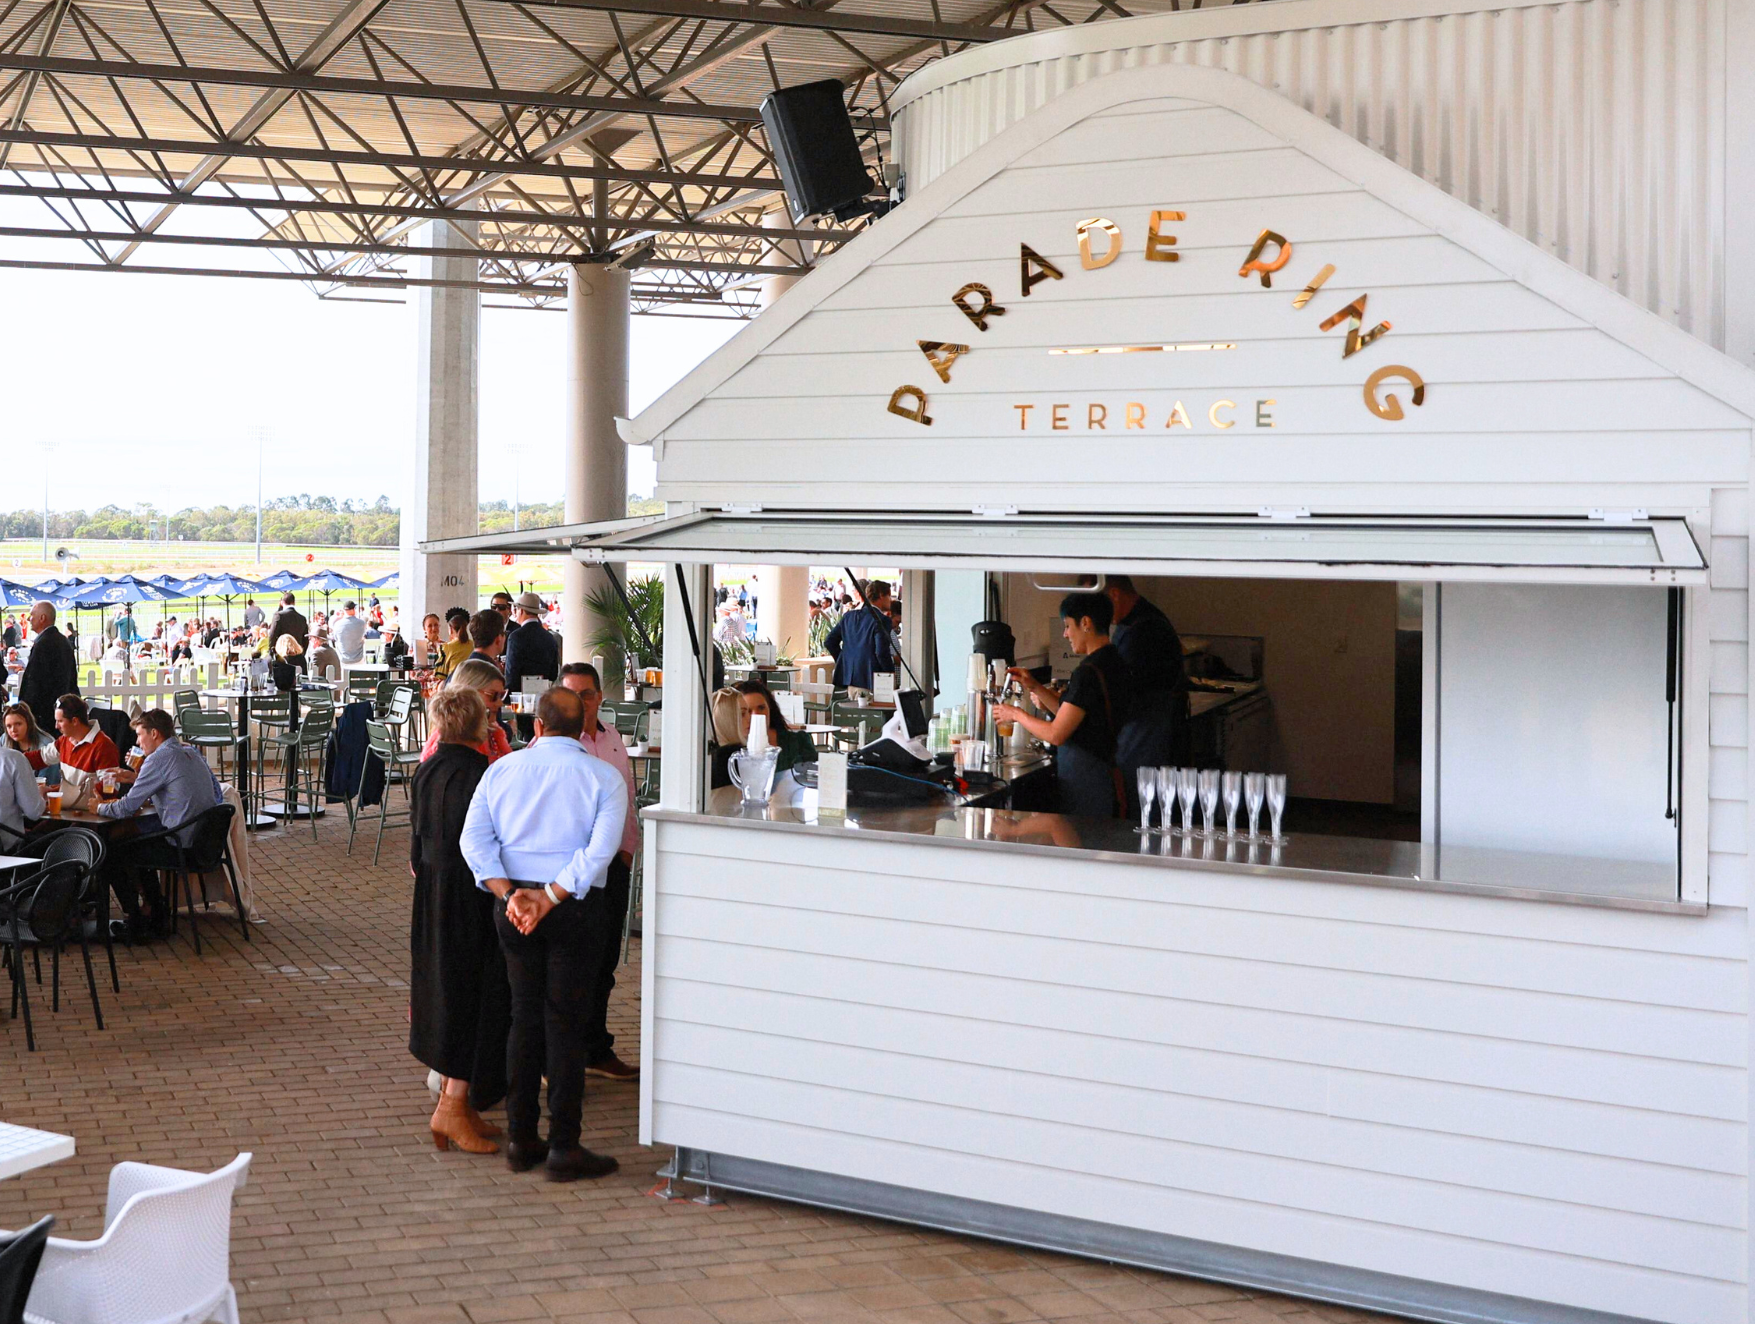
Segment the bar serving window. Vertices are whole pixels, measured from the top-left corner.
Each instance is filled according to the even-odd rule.
[[[1289,800],[1284,841],[1136,833],[1134,821],[1062,817],[1038,776],[1019,775],[1008,794],[909,807],[852,797],[846,819],[816,819],[808,792],[774,813],[811,829],[923,835],[1024,849],[1077,850],[1149,863],[1662,908],[1705,904],[1705,729],[1704,558],[1682,518],[1566,519],[1311,518],[1301,511],[1241,517],[794,512],[697,512],[576,540],[579,559],[695,564],[896,565],[958,585],[937,598],[935,658],[914,665],[940,678],[939,710],[963,688],[972,611],[999,612],[1017,637],[1018,663],[1064,680],[1075,663],[1060,640],[1059,591],[1083,575],[1126,574],[1177,626],[1190,679],[1189,763],[1222,771],[1285,773]],[[686,808],[735,817],[736,795],[720,791]]]

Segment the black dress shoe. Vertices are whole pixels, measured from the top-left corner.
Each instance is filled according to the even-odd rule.
[[[608,1175],[618,1170],[620,1164],[614,1157],[594,1153],[579,1146],[551,1151],[546,1162],[546,1174],[549,1181],[566,1182]]]
[[[524,1142],[511,1140],[506,1143],[505,1152],[508,1165],[513,1172],[526,1172],[541,1164],[549,1157],[550,1147],[546,1141],[537,1140]]]

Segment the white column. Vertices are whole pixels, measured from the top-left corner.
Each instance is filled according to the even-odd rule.
[[[469,555],[426,555],[415,549],[422,540],[472,535],[478,531],[478,385],[480,300],[478,290],[453,286],[416,286],[416,405],[411,476],[402,501],[400,528],[400,607],[405,630],[417,631],[423,614],[460,605],[473,612],[478,604],[477,556]],[[478,277],[478,260],[473,256],[417,258],[416,273],[423,278],[474,282]],[[418,246],[474,249],[474,228],[437,220],[421,227],[414,241]]]
[[[801,658],[807,653],[809,621],[808,603],[809,569],[801,566],[761,566],[756,568],[755,591],[757,595],[756,625],[758,638],[770,640],[782,651]]]
[[[767,308],[802,277],[791,275],[775,275],[764,278],[758,289],[758,305],[762,310]],[[764,265],[776,265],[778,260],[802,264],[805,260],[805,241],[783,240],[778,243],[774,256],[764,260]],[[783,206],[763,214],[759,223],[763,229],[790,229],[794,227],[787,208]]]
[[[613,420],[628,413],[629,273],[594,264],[580,264],[570,267],[568,279],[567,438],[565,466],[565,521],[575,523],[624,518],[627,512],[627,455]],[[622,659],[585,642],[600,623],[585,609],[585,595],[609,584],[605,571],[568,560],[563,576],[563,660],[588,661],[593,653],[602,652],[609,673],[602,677],[606,694],[622,697]]]

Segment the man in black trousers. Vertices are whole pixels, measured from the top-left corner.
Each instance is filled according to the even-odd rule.
[[[569,1181],[615,1172],[617,1160],[582,1148],[580,1140],[591,1005],[606,951],[605,928],[621,924],[607,903],[606,876],[621,844],[629,798],[621,775],[580,745],[585,709],[578,695],[555,687],[539,699],[532,744],[490,765],[472,797],[460,839],[461,852],[480,886],[503,903],[495,919],[512,993],[513,1019],[508,1048],[508,1165],[516,1172],[544,1164],[549,1181]],[[550,1130],[546,1142],[539,1136],[541,1081],[547,1075]]]
[[[19,697],[31,710],[40,729],[51,732],[55,729],[56,703],[63,694],[78,694],[77,665],[72,646],[56,627],[56,608],[49,601],[40,601],[33,606],[30,615],[32,638],[28,660],[21,681]]]

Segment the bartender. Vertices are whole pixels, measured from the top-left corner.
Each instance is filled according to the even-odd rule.
[[[1063,694],[1057,694],[1020,667],[1009,672],[1049,717],[1037,717],[1007,703],[994,706],[996,719],[1021,723],[1028,732],[1054,747],[1062,814],[1114,818],[1125,811],[1125,797],[1116,761],[1117,736],[1131,712],[1132,686],[1126,663],[1108,635],[1114,610],[1106,594],[1094,591],[1069,593],[1060,604],[1064,636],[1073,652],[1082,658]]]
[[[1136,770],[1141,767],[1178,766],[1186,762],[1188,687],[1182,643],[1172,623],[1161,609],[1140,595],[1129,575],[1108,575],[1103,589],[1114,610],[1111,637],[1127,666],[1133,685],[1133,706],[1118,735],[1117,760],[1131,816],[1138,812],[1132,798],[1137,794]]]

